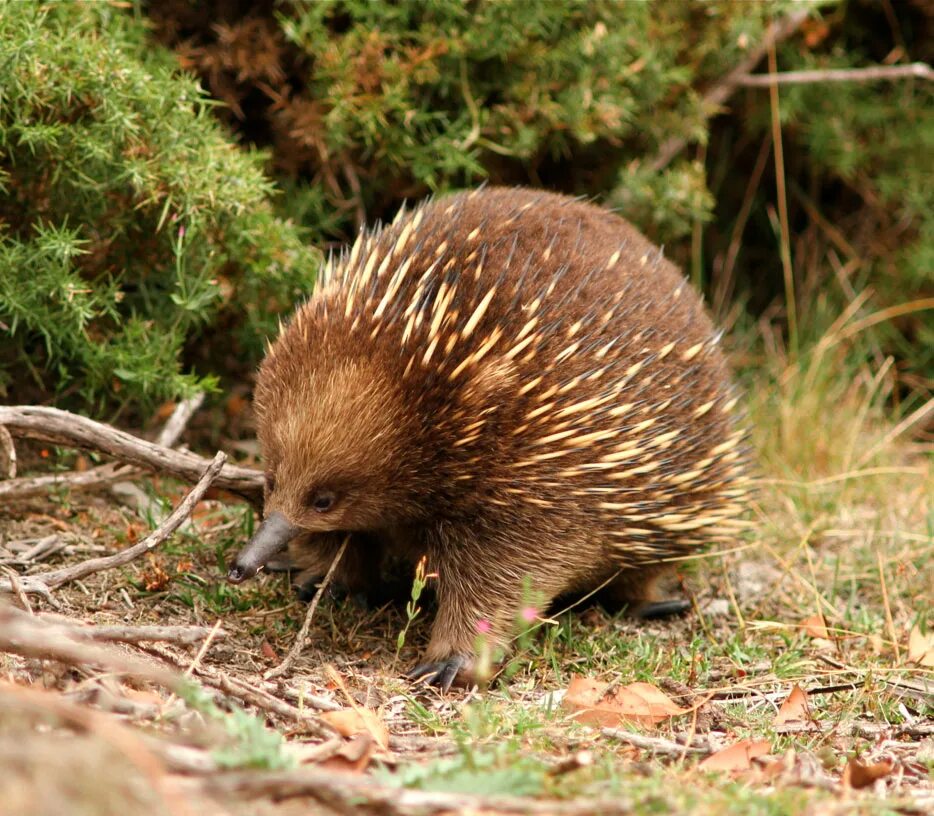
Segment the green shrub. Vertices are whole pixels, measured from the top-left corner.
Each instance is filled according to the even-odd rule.
[[[209,111],[212,104],[193,79],[179,75],[171,56],[151,47],[144,27],[107,3],[0,3],[0,63],[4,77],[0,90],[0,323],[8,339],[0,350],[0,377],[19,380],[27,366],[47,394],[73,381],[87,397],[111,397],[143,404],[210,386],[213,364],[202,374],[182,368],[182,351],[211,331],[224,332],[207,354],[240,353],[255,360],[263,336],[273,328],[275,315],[312,283],[318,257],[302,244],[295,229],[274,215],[268,199],[273,186],[262,172],[262,157],[234,146]]]
[[[198,70],[214,94],[228,106],[227,121],[250,139],[259,138],[273,147],[278,174],[288,179],[292,193],[284,203],[324,240],[350,237],[362,213],[370,218],[388,216],[404,199],[483,181],[543,184],[579,193],[604,193],[631,182],[649,227],[666,239],[686,232],[695,217],[708,217],[713,202],[689,156],[680,156],[671,170],[677,201],[663,183],[648,184],[628,163],[655,152],[672,135],[706,138],[708,114],[696,89],[731,68],[760,37],[772,14],[781,14],[792,3],[651,3],[610,0],[475,0],[399,0],[391,3],[366,0],[301,0],[277,5],[275,15],[260,6],[236,16],[225,2],[166,1],[147,5],[162,39],[177,49],[184,65]]]

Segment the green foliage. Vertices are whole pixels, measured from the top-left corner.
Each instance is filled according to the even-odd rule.
[[[279,732],[269,729],[261,719],[234,706],[229,713],[218,708],[210,697],[199,687],[192,685],[184,693],[184,698],[190,707],[199,712],[211,723],[219,726],[223,736],[212,750],[212,756],[219,766],[226,769],[247,768],[270,770],[290,769],[296,765],[294,758],[285,752],[285,740]]]
[[[505,742],[492,749],[474,749],[467,743],[461,741],[459,753],[453,757],[436,759],[430,762],[403,766],[394,773],[384,769],[376,773],[385,783],[423,790],[452,792],[488,796],[502,795],[519,796],[535,796],[545,792],[548,768],[542,761],[520,754],[518,744]]]
[[[673,134],[706,139],[706,113],[693,86],[718,76],[741,57],[742,43],[756,42],[770,16],[789,4],[710,3],[706,15],[687,3],[619,3],[612,0],[577,0],[561,3],[512,0],[466,4],[444,0],[408,0],[394,4],[352,0],[324,2],[297,2],[279,18],[285,38],[311,60],[305,100],[292,104],[293,119],[301,124],[303,111],[312,104],[323,125],[316,133],[335,178],[341,164],[351,163],[359,177],[369,180],[360,194],[368,211],[398,185],[427,191],[474,183],[484,178],[512,175],[516,166],[526,166],[533,174],[566,164],[592,153],[596,163],[588,189],[572,182],[573,189],[590,192],[611,190],[623,159],[653,152]],[[638,198],[648,219],[668,235],[684,234],[695,217],[707,217],[713,203],[696,168],[688,163],[673,170],[676,192],[667,183],[651,184],[633,168],[622,173],[620,184]],[[694,29],[697,35],[686,39],[682,32]]]
[[[792,0],[756,3],[715,0],[705,3],[513,0],[326,0],[238,6],[221,0],[140,2],[135,15],[105,3],[34,4],[0,0],[0,64],[6,68],[0,95],[0,326],[13,340],[0,349],[0,386],[28,372],[46,394],[72,381],[87,395],[149,402],[211,385],[213,376],[249,370],[261,355],[261,339],[312,284],[318,255],[303,244],[290,218],[323,250],[348,240],[362,222],[392,217],[403,200],[479,183],[533,184],[596,197],[632,219],[702,283],[722,316],[737,299],[752,315],[781,320],[788,311],[777,237],[778,184],[771,146],[771,109],[768,89],[741,89],[714,119],[703,97],[758,45],[768,24],[800,6]],[[781,86],[780,112],[799,322],[815,336],[863,289],[875,294],[853,318],[924,297],[934,277],[933,93],[930,82],[898,81]],[[821,3],[801,30],[778,49],[778,69],[854,67],[930,57],[916,4],[895,4],[890,13],[865,0]],[[895,356],[909,389],[924,391],[934,364],[934,325],[919,307],[873,327],[858,349]],[[655,159],[672,139],[688,143],[660,172]],[[268,154],[233,146],[217,120]],[[214,99],[176,69],[178,62],[197,73]],[[147,26],[178,54],[154,49]]]
[[[164,40],[179,48],[186,63],[197,67],[213,92],[241,115],[227,119],[248,134],[265,133],[291,194],[282,203],[322,239],[350,237],[360,216],[389,216],[402,199],[490,180],[500,183],[536,183],[584,194],[605,194],[620,186],[619,199],[631,190],[646,223],[663,240],[685,234],[695,218],[708,218],[712,204],[703,176],[686,156],[671,168],[677,192],[650,182],[633,161],[654,153],[672,136],[706,141],[708,113],[697,90],[727,72],[761,36],[771,17],[785,12],[791,2],[622,3],[611,0],[570,0],[558,3],[535,0],[401,0],[389,4],[359,0],[300,0],[279,6],[275,18],[255,12],[236,18],[221,4],[170,0],[147,8]]]
[[[360,221],[391,217],[403,199],[485,181],[539,185],[597,197],[635,221],[704,287],[722,316],[737,298],[753,314],[781,320],[789,312],[777,237],[778,184],[771,146],[771,103],[768,88],[737,90],[722,111],[711,110],[703,97],[760,45],[767,24],[801,8],[799,3],[716,0],[707,3],[499,0],[300,1],[280,4],[273,13],[230,14],[226,3],[170,0],[147,7],[163,40],[173,45],[235,114],[221,114],[241,133],[273,148],[276,172],[289,192],[280,205],[322,243],[351,238]],[[810,304],[828,295],[830,311],[838,315],[861,289],[872,288],[876,295],[856,317],[922,297],[931,284],[934,254],[929,183],[934,129],[931,83],[903,81],[782,86],[779,95],[797,310],[806,329]],[[778,48],[778,69],[856,67],[931,58],[919,4],[896,4],[889,10],[867,0],[819,3],[797,33]],[[919,311],[873,329],[867,344],[908,362],[910,389],[922,388],[932,368],[932,323]],[[686,144],[660,172],[655,161],[673,139]],[[844,254],[828,224],[851,242]]]
[[[239,348],[254,359],[275,315],[312,283],[316,260],[289,224],[275,217],[267,200],[273,187],[261,172],[261,157],[233,147],[210,113],[211,104],[193,79],[179,76],[166,55],[148,46],[145,28],[107,4],[42,4],[5,2],[0,5],[0,65],[5,66],[0,96],[0,321],[12,340],[0,353],[0,374],[11,380],[28,363],[47,393],[74,379],[88,397],[118,396],[125,401],[148,403],[210,386],[214,378],[183,369],[181,359],[185,345],[219,327],[234,336],[225,338],[224,352]],[[38,369],[48,367],[48,380]]]

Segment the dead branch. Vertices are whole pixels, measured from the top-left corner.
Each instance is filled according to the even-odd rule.
[[[711,87],[702,97],[702,108],[714,114],[725,103],[765,55],[769,49],[793,35],[812,11],[814,6],[795,10],[784,18],[770,25],[758,45],[750,51],[748,56]],[[673,137],[663,144],[650,165],[656,172],[664,169],[687,144],[689,139],[683,137]]]
[[[138,543],[115,554],[92,559],[56,570],[22,577],[20,583],[25,592],[37,593],[48,597],[51,590],[71,581],[78,580],[97,572],[124,565],[152,550],[166,540],[186,520],[223,468],[227,456],[222,452],[218,452],[196,484],[185,498],[165,520],[152,532]],[[12,582],[8,579],[0,579],[0,592],[13,592]],[[0,407],[0,422],[2,422],[2,413],[4,409]]]
[[[809,84],[833,82],[866,82],[884,80],[894,80],[912,77],[930,81],[934,79],[934,69],[925,63],[918,62],[906,65],[879,66],[845,69],[823,69],[790,71],[771,74],[748,74],[740,78],[737,84],[746,87],[768,87],[774,84]]]
[[[210,627],[177,625],[161,626],[156,625],[126,626],[85,626],[68,626],[69,630],[75,638],[100,642],[118,642],[134,644],[153,641],[189,645],[200,643],[210,636],[213,640],[227,638],[228,633],[220,629],[216,630]]]
[[[174,670],[182,666],[171,653],[150,644],[144,650],[173,665],[173,670],[169,670],[148,660],[109,647],[87,642],[80,634],[83,627],[67,626],[32,616],[9,605],[3,603],[0,607],[0,651],[37,659],[47,659],[78,667],[97,666],[111,672],[155,683],[180,695],[184,693],[187,679]],[[326,738],[335,737],[336,731],[313,714],[281,701],[264,691],[209,667],[197,665],[194,672],[204,683],[244,702],[298,724],[310,733]],[[155,629],[163,627],[137,627],[141,629]],[[337,709],[337,705],[328,703],[329,707]]]
[[[17,458],[15,446],[12,437],[7,429],[0,425],[0,453],[4,457],[0,461],[0,478],[9,479],[15,479],[17,470]]]
[[[205,396],[203,392],[198,392],[197,394],[178,403],[157,438],[155,443],[164,447],[174,448],[193,415],[202,406]]]
[[[43,560],[65,548],[66,544],[58,534],[53,534],[39,539],[27,540],[20,542],[7,542],[3,548],[4,551],[11,553],[11,557],[0,557],[0,565],[7,565],[28,566],[37,561]],[[18,555],[13,554],[17,546],[28,546]]]
[[[167,474],[194,483],[210,461],[189,451],[178,451],[140,438],[105,424],[59,409],[34,406],[0,406],[0,426],[4,426],[15,436],[20,436],[102,452],[119,460],[145,469]],[[217,476],[215,485],[238,495],[256,505],[262,503],[263,477],[260,471],[226,464]],[[18,479],[0,483],[0,498],[25,494],[16,491]],[[73,484],[91,484],[93,477],[78,479],[77,474],[69,481]],[[128,476],[124,473],[113,481]]]
[[[0,484],[0,497],[21,499],[46,493],[49,489],[62,488],[77,490],[98,487],[134,478],[143,473],[142,469],[118,463],[109,463],[83,471],[73,471],[20,479]],[[183,401],[178,404],[157,439],[156,444],[169,448],[174,447],[191,417],[203,402],[204,394],[200,392],[193,397]],[[0,425],[0,444],[5,434],[12,440],[4,426]],[[15,463],[15,448],[12,448],[12,456]],[[15,472],[15,467],[9,477],[13,479]]]
[[[374,812],[404,816],[441,813],[481,813],[554,814],[558,816],[591,816],[596,813],[612,816],[630,816],[633,812],[633,804],[621,798],[605,799],[579,799],[575,801],[543,801],[515,796],[482,796],[450,792],[438,792],[390,787],[366,776],[304,767],[300,770],[258,774],[238,772],[214,775],[204,780],[207,790],[217,794],[254,798],[270,796],[278,800],[300,797],[309,797],[342,812]]]
[[[616,728],[604,728],[600,730],[602,735],[624,742],[634,747],[650,751],[655,754],[681,757],[686,753],[708,755],[712,753],[712,749],[681,744],[662,737],[656,737]]]
[[[156,683],[174,690],[180,690],[183,682],[178,675],[148,661],[125,653],[116,649],[82,641],[74,635],[76,627],[56,624],[21,611],[7,604],[0,604],[0,651],[36,659],[54,660],[68,665],[80,667],[97,666],[109,671]]]
[[[330,582],[342,557],[350,539],[348,534],[344,539],[335,555],[327,572],[317,589],[315,595],[310,603],[300,631],[294,643],[289,652],[279,665],[264,673],[264,679],[271,679],[281,676],[290,670],[302,651],[311,626],[312,619],[322,596]]]
[[[204,684],[258,708],[269,712],[300,725],[314,735],[330,738],[336,734],[333,728],[313,714],[279,699],[268,692],[239,679],[232,677],[213,667],[200,664],[194,666],[193,672]],[[310,695],[302,697],[303,707],[321,710],[338,710],[342,707],[328,700]],[[177,668],[185,668],[176,656],[169,651],[154,644],[149,644],[143,647],[146,651],[164,660]]]
[[[110,493],[119,501],[132,509],[143,519],[154,519],[157,523],[163,519],[165,514],[159,501],[128,478],[110,485]],[[156,444],[169,448],[174,448],[193,414],[203,402],[204,394],[199,392],[193,397],[178,403],[156,440]],[[134,468],[127,476],[134,478],[141,472]],[[191,521],[187,520],[182,527],[186,530],[191,528]]]
[[[118,463],[110,463],[87,470],[57,473],[34,477],[26,477],[0,482],[0,499],[20,499],[43,494],[52,489],[63,487],[76,490],[100,486],[134,477],[142,472],[136,468]]]

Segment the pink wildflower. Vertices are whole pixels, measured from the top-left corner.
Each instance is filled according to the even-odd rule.
[[[531,623],[537,620],[538,616],[538,610],[534,607],[528,606],[521,609],[520,616],[525,622]]]
[[[478,633],[482,635],[488,634],[492,630],[492,625],[490,621],[485,619],[481,619],[476,621],[475,627]]]

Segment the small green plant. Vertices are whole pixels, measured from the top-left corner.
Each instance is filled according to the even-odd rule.
[[[547,779],[547,767],[541,761],[521,754],[519,745],[511,740],[492,749],[474,749],[469,742],[461,742],[459,753],[453,757],[441,758],[428,763],[407,765],[394,772],[382,768],[377,774],[384,782],[398,786],[423,790],[492,795],[533,796],[544,792]]]
[[[212,754],[219,766],[226,769],[245,768],[280,770],[294,767],[296,760],[284,750],[285,742],[281,734],[266,727],[262,719],[233,706],[230,712],[223,712],[202,689],[196,686],[190,686],[179,694],[190,707],[202,714],[209,721],[219,725],[227,738],[226,743],[213,749]]]
[[[418,604],[420,597],[430,578],[436,577],[436,574],[426,572],[427,559],[424,555],[417,563],[411,591],[410,598],[406,605],[406,621],[402,630],[397,637],[396,652],[397,661],[404,646],[409,628],[421,612],[421,608]]]

